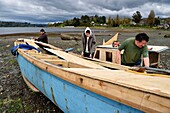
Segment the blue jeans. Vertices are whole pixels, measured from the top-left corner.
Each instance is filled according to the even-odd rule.
[[[121,62],[121,65],[132,66],[140,66],[141,64],[141,59],[139,60],[134,63],[125,63]]]

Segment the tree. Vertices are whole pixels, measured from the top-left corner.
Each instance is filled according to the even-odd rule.
[[[105,16],[101,16],[100,19],[100,23],[104,24],[105,22],[106,24],[106,17]]]
[[[147,22],[150,27],[152,27],[154,25],[155,21],[155,15],[154,10],[151,10],[149,15],[148,16]]]
[[[126,17],[124,17],[123,21],[122,19],[122,24],[125,25],[125,26],[130,24],[131,19]]]
[[[79,18],[74,17],[73,22],[73,26],[77,27],[78,26],[80,25],[80,21]]]
[[[112,19],[109,15],[108,19],[108,23],[107,21],[108,26],[112,26]]]
[[[67,27],[69,24],[69,20],[67,20],[64,22]]]
[[[118,27],[120,23],[119,15],[117,15],[114,20],[114,24],[113,25],[114,27]]]
[[[157,26],[160,25],[160,18],[158,17],[159,18],[155,18],[154,26],[155,25]]]
[[[98,19],[99,18],[98,15],[95,15],[94,18],[94,22],[97,23],[99,22]]]
[[[90,19],[88,15],[83,15],[85,16],[81,16],[81,24],[85,26],[91,25],[90,24]]]
[[[132,22],[133,20],[136,24],[140,23],[142,17],[139,11],[136,11],[136,13],[134,13],[132,17]]]
[[[169,17],[165,19],[166,23],[170,25],[170,17]]]

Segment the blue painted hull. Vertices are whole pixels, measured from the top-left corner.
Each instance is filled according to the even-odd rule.
[[[136,109],[117,102],[115,101],[89,91],[78,86],[61,79],[39,68],[28,61],[23,57],[20,55],[18,55],[17,58],[22,74],[39,90],[46,96],[63,111],[66,113],[144,113],[141,111]]]

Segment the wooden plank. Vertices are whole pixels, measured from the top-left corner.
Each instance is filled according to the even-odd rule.
[[[41,59],[46,59],[51,58],[49,59],[54,59],[59,58],[57,56],[49,55],[31,55],[34,57]]]
[[[62,51],[56,50],[45,48],[47,51],[51,52],[64,59],[70,62],[72,62],[76,64],[82,65],[87,67],[96,68],[107,69],[101,66],[96,64],[84,59],[78,57],[64,52]]]
[[[53,55],[46,54],[38,53],[30,52],[26,52],[29,54],[34,57],[41,59],[59,59],[57,56]]]
[[[131,73],[121,70],[106,70],[88,69],[80,69],[80,68],[75,70],[73,69],[65,69],[67,70],[81,74],[85,75],[85,76],[94,78],[102,80],[109,82],[114,83],[121,85],[124,85],[125,87],[134,88],[138,90],[153,92],[159,95],[166,96],[168,96],[170,99],[170,79],[168,78],[160,77],[144,76],[140,74]],[[158,83],[160,84],[157,84]]]
[[[24,42],[30,45],[36,47],[34,48],[39,48],[39,46],[38,45],[34,43],[34,40],[26,39],[24,39]]]
[[[50,54],[41,53],[35,52],[37,53],[33,52],[28,52],[30,51],[26,52],[31,55],[42,55],[43,56],[48,55]]]
[[[106,61],[106,55],[104,50],[102,48],[100,51],[99,58],[100,60],[105,61]]]
[[[104,61],[94,58],[92,59],[88,58],[84,58],[94,62],[95,63],[99,65],[103,66],[114,69],[123,70],[129,70],[129,67],[127,66],[121,65],[116,63]]]
[[[36,51],[38,50],[33,49],[31,50],[23,50],[27,53],[32,54],[41,54],[41,52]]]
[[[69,62],[69,68],[89,68],[89,67],[75,63],[71,62]]]
[[[57,65],[61,64],[62,66],[64,61],[65,62],[67,61],[62,60],[46,60],[47,62]]]
[[[41,44],[43,46],[48,47],[55,50],[61,50],[62,51],[64,49],[59,48],[49,44],[38,41],[34,41],[36,45],[37,44]]]
[[[47,61],[47,62],[57,65],[61,65],[66,68],[88,68],[88,67],[74,63],[65,61],[66,60],[52,60],[50,61],[51,60]]]
[[[110,53],[112,57],[112,62],[114,63],[121,64],[121,58],[118,62],[117,59],[117,54],[118,50],[116,49],[108,49],[100,48],[96,48],[96,51],[100,51],[99,60],[106,61],[107,61],[107,57],[109,57],[105,54],[108,53]],[[95,58],[95,57],[94,56],[94,58]]]
[[[41,59],[44,61],[50,62],[54,62],[60,60],[62,60],[57,58],[55,59]]]
[[[115,41],[117,41],[117,38],[119,33],[116,33],[115,36],[114,36],[109,40],[105,43],[102,45],[110,45]]]
[[[153,112],[157,113],[156,112],[161,110],[162,113],[169,113],[170,111],[170,99],[166,98],[163,98],[157,95],[145,94],[143,99],[141,103],[142,109],[140,110],[148,111],[148,110],[153,108],[156,110]]]

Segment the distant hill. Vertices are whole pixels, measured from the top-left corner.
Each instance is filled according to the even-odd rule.
[[[45,27],[48,25],[46,24],[33,24],[26,22],[10,22],[0,21],[0,27]]]

